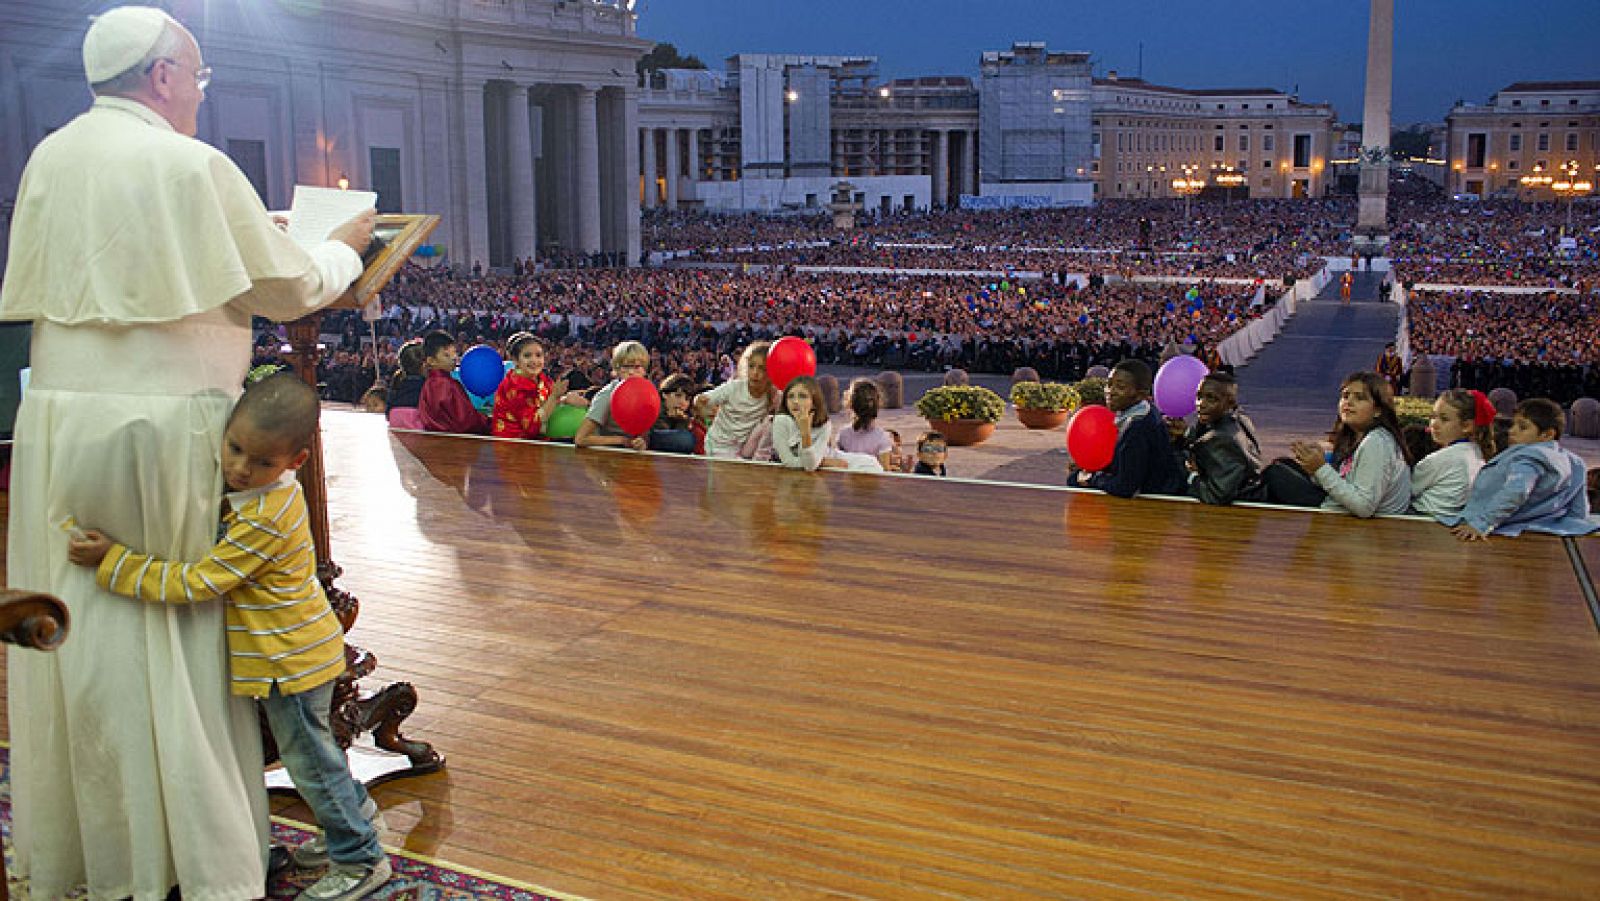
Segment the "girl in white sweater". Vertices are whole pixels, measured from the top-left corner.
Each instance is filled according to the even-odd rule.
[[[813,471],[820,468],[846,469],[881,472],[882,467],[874,456],[864,454],[842,453],[830,447],[831,426],[823,394],[816,378],[801,376],[791,380],[783,394],[781,411],[773,417],[772,445],[779,462],[788,467]]]
[[[1472,485],[1479,471],[1496,452],[1491,426],[1494,418],[1494,409],[1482,392],[1457,389],[1443,393],[1436,401],[1427,431],[1440,448],[1417,463],[1412,474],[1413,508],[1417,513],[1436,517],[1460,513],[1468,501]]]

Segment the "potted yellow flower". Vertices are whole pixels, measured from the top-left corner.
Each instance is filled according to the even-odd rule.
[[[1080,403],[1080,397],[1074,386],[1057,383],[1044,383],[1033,381],[1021,381],[1012,386],[1011,401],[1021,422],[1030,429],[1051,429],[1063,425]]]
[[[997,393],[980,386],[948,386],[929,389],[916,403],[917,412],[928,420],[929,427],[943,434],[949,446],[968,446],[981,443],[991,436],[1004,410],[1004,401]]]

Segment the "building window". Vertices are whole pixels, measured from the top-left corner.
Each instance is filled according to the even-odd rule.
[[[1570,152],[1574,152],[1578,150],[1578,135],[1575,133],[1568,133],[1566,136],[1566,150]]]
[[[264,141],[227,139],[226,153],[245,175],[265,205],[272,206],[267,196],[265,146]]]
[[[1309,168],[1311,155],[1312,139],[1311,134],[1295,134],[1293,138],[1293,156],[1292,165],[1296,168]]]
[[[1549,134],[1541,132],[1537,138],[1537,150],[1541,152],[1545,152],[1549,150],[1550,145]]]
[[[369,152],[371,168],[371,185],[378,195],[376,207],[378,213],[401,213],[404,207],[401,185],[401,164],[400,149],[372,147]]]
[[[1214,152],[1221,152],[1224,148],[1224,138],[1221,134],[1215,136],[1214,143]]]
[[[1273,109],[1275,105],[1271,102],[1266,103],[1266,109]]]
[[[1520,152],[1522,143],[1520,134],[1511,134],[1509,140],[1509,150],[1513,152]]]
[[[1268,170],[1272,169],[1272,161],[1263,159],[1262,164],[1262,168]]]
[[[1240,134],[1238,137],[1239,152],[1243,153],[1249,150],[1249,134]]]
[[[1250,107],[1248,103],[1244,103],[1240,105],[1242,110],[1248,110]]]
[[[1547,107],[1551,104],[1549,99],[1541,99],[1540,103],[1541,107]]]
[[[1519,169],[1519,161],[1514,159],[1507,161],[1507,171],[1515,171]]]
[[[1482,133],[1472,133],[1467,135],[1467,149],[1465,165],[1467,168],[1480,169],[1485,165],[1486,151],[1486,135]]]
[[[1512,107],[1519,107],[1523,104],[1520,99],[1512,100]]]
[[[1262,148],[1264,152],[1269,153],[1273,152],[1274,148],[1274,137],[1271,135],[1263,135]]]

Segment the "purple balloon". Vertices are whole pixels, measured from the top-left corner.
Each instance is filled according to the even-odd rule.
[[[1209,372],[1208,367],[1193,355],[1181,354],[1170,359],[1162,365],[1154,380],[1154,396],[1156,404],[1164,416],[1172,417],[1186,417],[1196,410],[1196,393],[1200,383]]]

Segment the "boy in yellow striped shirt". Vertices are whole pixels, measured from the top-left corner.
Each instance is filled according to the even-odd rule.
[[[299,896],[301,901],[355,901],[387,882],[393,872],[371,821],[378,811],[362,785],[351,776],[346,759],[328,724],[335,681],[345,670],[343,632],[318,580],[307,506],[294,471],[307,460],[321,405],[314,391],[295,376],[283,372],[251,385],[234,408],[224,433],[221,463],[226,487],[225,534],[204,559],[196,563],[165,561],[134,551],[89,528],[69,542],[69,558],[76,564],[97,567],[97,580],[103,589],[151,603],[184,604],[227,598],[227,632],[233,693],[260,699],[286,770],[324,829],[328,873]]]

